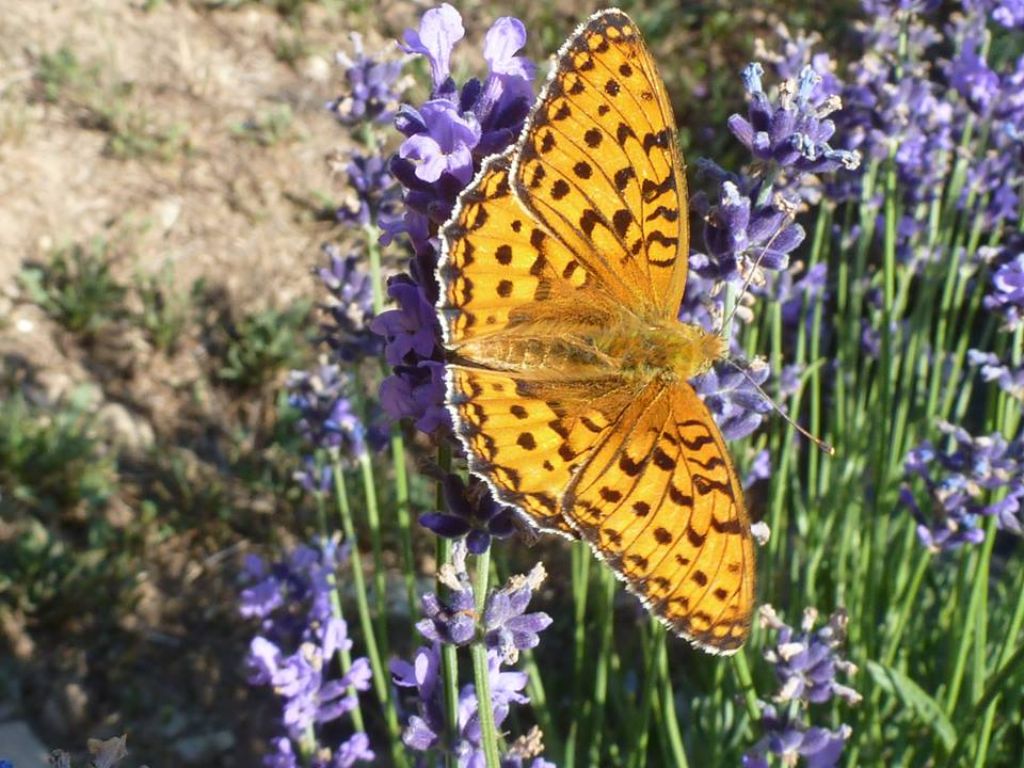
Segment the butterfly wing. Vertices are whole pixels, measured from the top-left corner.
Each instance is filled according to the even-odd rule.
[[[618,299],[642,316],[677,317],[685,283],[688,236],[685,175],[677,144],[673,114],[661,78],[636,26],[623,12],[614,9],[600,12],[579,28],[559,52],[555,68],[528,121],[512,171],[515,193],[533,215],[593,272],[603,275]]]
[[[561,513],[562,496],[575,474],[626,409],[634,393],[619,380],[611,378],[597,381],[551,382],[532,380],[527,375],[455,365],[448,367],[449,406],[459,439],[464,445],[471,470],[486,480],[499,500],[520,510],[534,527],[575,538],[579,536]]]
[[[581,324],[607,325],[610,296],[607,278],[590,269],[528,212],[512,193],[509,172],[514,147],[505,153],[487,159],[475,180],[460,197],[451,219],[441,229],[442,250],[438,270],[440,289],[437,307],[446,345],[455,350],[474,344],[543,318],[563,317],[567,310],[579,315],[584,307],[588,316],[575,318]]]
[[[600,445],[593,449],[563,499],[563,513],[580,533],[665,625],[707,651],[729,654],[739,648],[748,636],[754,597],[754,551],[740,484],[721,436],[709,411],[689,384],[682,382],[663,387],[655,381],[649,388],[657,394],[638,397],[606,433]]]

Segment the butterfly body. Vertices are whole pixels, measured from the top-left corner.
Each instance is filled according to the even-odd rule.
[[[437,311],[449,357],[446,375],[448,408],[471,471],[484,479],[501,502],[514,506],[534,528],[584,540],[666,625],[698,646],[713,653],[733,653],[748,635],[754,595],[754,552],[742,491],[718,427],[689,382],[725,354],[722,337],[677,320],[686,280],[688,239],[684,166],[676,145],[674,120],[660,77],[635,25],[622,11],[608,10],[591,16],[567,41],[516,145],[486,160],[440,232]]]
[[[591,310],[591,316],[574,323],[571,316],[558,321],[525,322],[500,335],[483,338],[452,349],[456,354],[496,370],[516,371],[525,376],[537,371],[550,380],[588,378],[617,375],[645,384],[655,378],[667,381],[686,381],[709,370],[713,362],[724,354],[724,342],[718,335],[710,333],[698,326],[671,320],[641,318],[628,311],[598,313]]]

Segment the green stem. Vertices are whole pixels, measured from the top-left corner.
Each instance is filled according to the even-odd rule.
[[[358,457],[363,484],[367,518],[374,564],[374,589],[376,596],[377,640],[383,656],[388,656],[387,612],[387,601],[386,572],[383,561],[382,534],[372,461],[368,452],[364,451]]]
[[[988,525],[986,531],[986,536],[975,562],[973,577],[967,581],[972,585],[966,614],[963,625],[964,629],[961,635],[953,671],[950,677],[950,683],[945,704],[946,714],[952,714],[956,706],[966,669],[968,656],[974,636],[974,629],[977,613],[982,600],[984,591],[988,589],[988,570],[995,538],[993,525]]]
[[[499,757],[496,728],[494,719],[493,704],[490,690],[487,651],[485,644],[479,639],[472,644],[471,649],[478,705],[478,711],[481,733],[481,743],[487,768],[499,768]],[[482,618],[489,574],[490,548],[476,558],[474,585],[477,615]]]
[[[348,498],[345,478],[339,460],[335,457],[332,461],[332,472],[336,499],[343,532],[350,545],[350,555],[354,585],[361,628],[372,673],[374,691],[384,713],[390,740],[392,759],[396,766],[407,765],[402,745],[398,720],[390,698],[389,681],[381,662],[367,599],[367,592],[355,529]]]
[[[688,762],[684,746],[684,741],[680,731],[678,718],[675,708],[674,694],[669,672],[666,646],[663,642],[658,650],[657,661],[658,674],[661,681],[659,701],[663,716],[662,729],[666,736],[673,760],[672,764],[678,768],[688,768]]]
[[[926,550],[919,555],[908,589],[901,602],[900,611],[895,625],[889,638],[889,643],[882,660],[884,666],[891,666],[899,649],[899,645],[908,622],[912,610],[918,607],[916,600],[925,575],[932,559],[931,553]]]
[[[613,619],[613,603],[617,584],[609,569],[601,568],[599,578],[600,582],[604,589],[599,625],[601,629],[598,644],[598,654],[594,672],[594,683],[591,701],[592,706],[589,727],[590,748],[588,765],[595,766],[601,764],[604,721],[607,701],[609,670],[612,651]]]
[[[457,649],[453,644],[441,643],[441,674],[448,744],[454,746],[458,740],[458,666]],[[436,559],[438,571],[446,564],[450,564],[452,559],[452,541],[439,535],[436,539]],[[451,453],[446,443],[442,442],[438,448],[438,464],[442,471],[447,472],[451,470]],[[440,509],[444,502],[441,483],[436,483],[436,503]],[[449,749],[447,760],[448,766],[454,766],[456,760]]]

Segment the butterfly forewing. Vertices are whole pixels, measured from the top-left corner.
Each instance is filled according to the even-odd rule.
[[[624,13],[612,10],[597,14],[574,34],[559,53],[555,69],[528,121],[513,168],[516,193],[530,211],[594,270],[607,276],[619,299],[644,316],[676,317],[685,285],[688,242],[685,178],[676,143],[676,131],[669,102],[654,63],[635,25]]]

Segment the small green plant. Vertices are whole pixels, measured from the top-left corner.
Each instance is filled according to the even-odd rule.
[[[30,299],[39,305],[57,322],[69,331],[89,336],[98,332],[102,327],[122,315],[125,289],[112,275],[110,269],[110,249],[105,241],[96,238],[89,248],[77,243],[55,251],[46,265],[28,265],[21,271],[20,280]]]
[[[105,150],[108,156],[119,160],[156,159],[166,163],[187,149],[188,143],[183,127],[179,124],[164,126],[154,122],[150,113],[144,110],[132,110],[119,113],[112,124],[113,128]]]
[[[310,55],[312,51],[310,44],[299,32],[279,36],[274,43],[274,55],[277,60],[290,66],[294,66],[299,60]]]
[[[136,286],[142,306],[137,318],[139,326],[144,330],[155,348],[167,354],[171,354],[177,351],[181,338],[189,323],[192,297],[202,290],[201,282],[197,281],[190,293],[175,290],[173,270],[166,264],[165,268],[154,274],[142,275],[137,279]]]
[[[81,389],[74,392],[68,401],[51,410],[32,405],[19,393],[6,397],[0,405],[0,488],[4,489],[0,502],[0,508],[13,504],[25,509],[62,513],[82,508],[95,509],[102,507],[116,490],[115,462],[94,432],[92,416],[87,407],[88,392]]]
[[[82,126],[110,134],[104,151],[107,156],[120,160],[134,160],[151,158],[167,162],[188,148],[186,132],[180,124],[162,125],[155,120],[150,112],[131,101],[133,85],[124,81],[110,88],[93,91],[88,95],[83,104],[87,114],[82,121]]]
[[[45,53],[40,56],[36,72],[36,80],[38,84],[41,98],[48,103],[57,103],[67,90],[79,90],[95,83],[98,73],[96,67],[84,67],[72,49],[65,45],[50,53]]]
[[[252,142],[264,147],[270,147],[294,136],[294,115],[289,105],[280,105],[231,128],[233,133],[240,140]]]
[[[306,325],[311,307],[308,302],[300,302],[284,309],[269,309],[248,315],[236,326],[226,346],[223,364],[218,373],[219,378],[241,389],[256,389],[270,381],[284,369],[300,366],[306,353],[306,346],[301,338]]]

